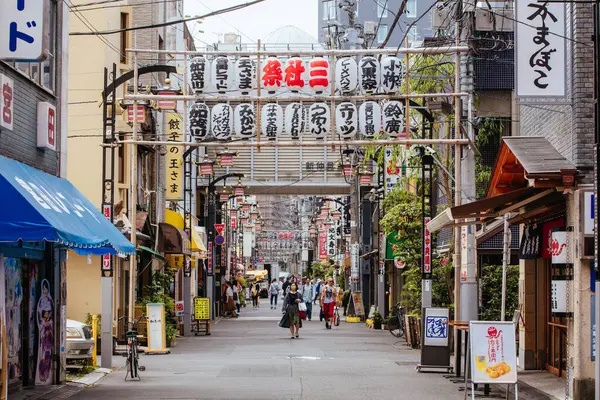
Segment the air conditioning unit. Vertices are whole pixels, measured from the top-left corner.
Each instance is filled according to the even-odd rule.
[[[432,30],[446,30],[450,28],[450,24],[453,22],[454,18],[453,19],[455,10],[454,3],[445,4],[441,3],[432,9]]]
[[[364,34],[367,35],[375,35],[376,33],[377,27],[377,23],[373,21],[365,21],[364,24]]]
[[[514,29],[514,14],[512,8],[492,8],[492,11],[488,8],[478,8],[475,12],[475,30],[480,31],[512,32]]]

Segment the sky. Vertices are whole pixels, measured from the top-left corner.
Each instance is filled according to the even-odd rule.
[[[189,25],[195,34],[199,29],[205,32],[195,35],[198,46],[202,46],[202,41],[211,44],[216,43],[221,35],[225,33],[236,32],[242,36],[242,43],[253,43],[260,39],[264,40],[271,32],[288,25],[292,25],[302,29],[314,37],[318,38],[318,0],[267,0],[240,10],[204,19],[200,26]],[[184,0],[184,12],[186,16],[192,16],[201,15],[224,8],[248,2],[250,0]]]

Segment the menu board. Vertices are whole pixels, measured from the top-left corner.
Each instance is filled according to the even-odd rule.
[[[480,321],[470,321],[469,326],[470,350],[472,377],[472,383],[492,383],[513,384],[517,383],[517,374],[516,343],[515,326],[512,321],[506,322]]]

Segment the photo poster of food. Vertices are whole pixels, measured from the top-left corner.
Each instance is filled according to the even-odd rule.
[[[515,327],[512,321],[506,322],[480,321],[471,321],[469,325],[470,353],[473,383],[492,383],[513,384],[517,384],[517,371]]]

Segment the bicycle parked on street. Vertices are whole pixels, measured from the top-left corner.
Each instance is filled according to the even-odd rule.
[[[405,335],[404,319],[404,308],[398,302],[391,311],[391,315],[388,322],[388,328],[390,332],[394,337],[399,338]]]
[[[129,321],[127,325],[128,329],[125,335],[127,340],[127,350],[124,356],[127,358],[126,365],[126,373],[125,380],[126,382],[129,375],[133,381],[133,379],[141,380],[138,371],[144,372],[146,367],[139,365],[139,353],[138,348],[139,344],[138,337],[138,325],[142,319],[147,319],[146,315],[142,314],[136,321]],[[123,319],[127,320],[127,317],[120,317],[119,321]]]

